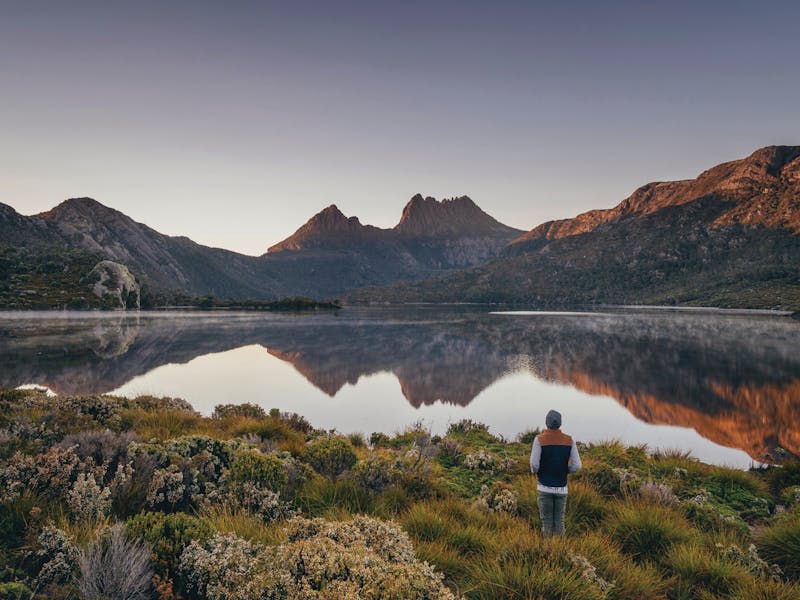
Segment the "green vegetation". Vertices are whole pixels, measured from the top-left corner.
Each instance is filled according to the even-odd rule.
[[[34,390],[0,391],[0,598],[88,598],[101,589],[112,597],[149,597],[161,599],[370,598],[739,598],[787,599],[800,597],[800,510],[797,463],[749,472],[705,465],[684,454],[652,452],[642,446],[627,447],[617,442],[580,446],[586,467],[571,478],[566,538],[541,538],[534,478],[527,472],[531,434],[513,442],[496,437],[485,425],[467,420],[452,425],[444,436],[435,436],[417,424],[398,434],[344,435],[315,429],[300,416],[250,405],[221,404],[210,418],[198,415],[184,400],[148,397],[129,399],[107,396],[51,397]]]
[[[88,309],[113,309],[118,307],[107,297],[104,301],[96,297],[92,291],[92,286],[96,280],[90,274],[95,265],[103,259],[101,255],[84,250],[60,246],[26,248],[0,245],[0,308],[5,310]],[[144,280],[141,290],[141,309],[153,309],[171,307],[193,308],[204,310],[250,310],[280,312],[294,312],[316,310],[336,310],[342,307],[336,301],[328,302],[302,297],[292,297],[270,301],[247,299],[221,299],[210,296],[197,297],[180,290],[168,290]]]
[[[111,308],[93,294],[88,276],[93,267],[101,260],[99,256],[84,250],[57,247],[29,249],[24,247],[0,247],[0,305],[3,309],[16,310],[63,308],[76,309],[101,308]]]
[[[250,310],[284,312],[327,309],[334,310],[341,308],[339,301],[328,302],[315,300],[303,297],[290,297],[275,301],[252,300],[248,299],[240,300],[226,300],[215,298],[211,296],[190,299],[185,305],[205,310],[221,309],[234,310]]]

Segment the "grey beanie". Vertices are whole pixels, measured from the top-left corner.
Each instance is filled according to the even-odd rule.
[[[562,417],[559,412],[554,410],[550,410],[547,414],[545,420],[547,428],[552,429],[557,429],[561,427]]]

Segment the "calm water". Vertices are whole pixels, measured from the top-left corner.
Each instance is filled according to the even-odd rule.
[[[586,442],[616,438],[625,442],[688,450],[704,461],[745,467],[779,447],[800,455],[800,323],[787,317],[723,313],[627,310],[584,313],[494,313],[475,307],[349,308],[336,313],[289,315],[238,313],[0,313],[0,387],[39,384],[61,394],[111,393],[129,396],[149,394],[183,397],[207,415],[216,404],[245,402],[301,413],[316,426],[347,432],[397,431],[418,420],[440,433],[451,423],[467,416],[490,424],[492,431],[511,438],[523,430],[543,425],[543,416],[551,407],[563,412],[564,429]]]

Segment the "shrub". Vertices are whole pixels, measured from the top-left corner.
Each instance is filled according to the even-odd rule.
[[[776,565],[771,565],[759,556],[756,545],[751,543],[746,551],[733,543],[721,550],[721,557],[730,562],[739,565],[756,577],[780,580],[782,575],[781,569]],[[722,547],[721,543],[716,546]]]
[[[513,460],[505,458],[501,458],[481,448],[474,453],[469,453],[464,456],[463,465],[466,469],[481,471],[491,473],[503,471],[513,464]]]
[[[376,493],[380,493],[384,491],[397,480],[399,473],[394,461],[390,458],[382,454],[371,454],[369,457],[359,460],[352,469],[352,476],[354,481],[365,490]]]
[[[25,585],[18,582],[12,582],[10,583],[4,583],[0,584],[0,600],[30,600],[32,597],[32,591]]]
[[[800,597],[800,586],[796,583],[781,582],[773,580],[753,579],[751,577],[735,588],[728,597],[731,600],[795,600]]]
[[[230,480],[234,482],[255,482],[269,489],[280,490],[288,483],[288,476],[283,463],[275,453],[263,453],[257,450],[247,450],[239,450],[232,462],[229,473]]]
[[[213,535],[213,528],[207,520],[182,513],[167,514],[161,513],[145,512],[135,516],[126,523],[126,532],[129,536],[140,539],[147,543],[152,553],[151,558],[157,573],[165,579],[176,579],[180,589],[184,589],[178,577],[178,570],[181,553],[193,540],[204,543]]]
[[[153,441],[145,443],[132,443],[129,447],[129,460],[134,463],[144,460],[150,460],[155,468],[151,479],[148,484],[147,501],[154,508],[181,509],[194,507],[207,496],[213,496],[218,490],[222,476],[230,466],[238,449],[242,447],[242,442],[235,440],[219,440],[204,436],[186,436],[164,441]]]
[[[464,418],[455,423],[450,424],[447,431],[447,435],[477,433],[488,433],[489,427],[488,425],[478,422],[468,418]]]
[[[351,445],[355,448],[364,448],[366,445],[366,441],[362,433],[355,432],[348,434],[347,438]]]
[[[50,585],[64,583],[70,581],[79,561],[79,552],[65,532],[53,526],[45,526],[38,538],[38,549],[35,554],[41,566],[33,584],[36,589]]]
[[[172,411],[189,413],[193,415],[198,415],[190,403],[184,399],[169,397],[157,397],[149,395],[143,395],[127,402],[129,406],[145,411]]]
[[[739,512],[744,519],[748,520],[768,517],[774,509],[772,501],[766,497],[766,490],[761,482],[747,472],[715,466],[703,484],[705,489],[722,503]]]
[[[263,585],[259,577],[259,571],[267,567],[266,554],[260,544],[254,544],[230,534],[225,535],[217,534],[206,543],[192,541],[180,556],[180,570],[186,581],[186,586],[190,596],[210,600],[246,600],[259,598],[259,592]]]
[[[216,406],[212,414],[212,419],[220,419],[242,417],[256,419],[263,419],[268,416],[262,407],[249,403],[243,403],[241,404],[221,404]]]
[[[601,494],[607,496],[612,496],[617,495],[620,491],[620,479],[619,475],[614,469],[604,462],[588,462],[588,464],[584,464],[583,468],[576,474],[576,479],[586,481],[592,486]]]
[[[738,586],[744,583],[748,578],[746,572],[737,565],[715,556],[697,545],[690,544],[673,547],[666,560],[672,571],[679,577],[679,585],[684,589],[689,588],[692,592],[692,597],[696,597],[701,592],[706,591],[716,596],[721,595],[726,597]]]
[[[86,475],[81,472],[67,494],[67,504],[74,517],[80,522],[87,522],[97,520],[108,514],[111,506],[111,489],[97,485],[93,474]]]
[[[332,436],[327,436],[314,440],[306,446],[306,457],[311,465],[317,472],[330,478],[336,477],[353,466],[358,459],[350,443],[343,438]]]
[[[505,484],[496,483],[491,486],[483,485],[480,490],[478,499],[476,503],[478,507],[491,512],[501,512],[511,514],[516,514],[518,505],[518,494],[509,486]]]
[[[584,556],[570,552],[568,558],[575,568],[580,571],[583,578],[602,592],[608,592],[615,586],[606,580],[597,573],[597,568]]]
[[[800,505],[800,485],[794,485],[781,490],[781,500],[785,503],[787,507],[792,508]]]
[[[610,526],[610,532],[614,540],[619,543],[623,551],[639,561],[657,561],[663,557],[671,547],[677,543],[685,541],[690,538],[690,532],[686,524],[678,517],[666,509],[654,506],[624,507],[618,510]]]
[[[672,489],[668,484],[656,482],[651,480],[647,480],[640,485],[637,491],[640,497],[647,501],[664,506],[671,506],[677,502],[677,498]]]
[[[40,510],[41,499],[35,494],[25,492],[15,497],[0,503],[0,549],[8,549],[17,548],[24,544],[26,528],[29,521],[32,510]]]
[[[82,552],[79,559],[80,574],[78,584],[83,600],[104,600],[111,598],[118,600],[147,600],[151,594],[152,571],[150,565],[150,552],[142,543],[128,539],[123,524],[117,524],[112,527]]]
[[[528,445],[532,445],[536,437],[542,432],[539,428],[525,430],[517,435],[517,441],[523,444]]]
[[[308,599],[369,597],[378,600],[401,598],[424,598],[446,600],[455,598],[442,582],[442,577],[429,566],[416,560],[409,538],[395,525],[366,517],[357,517],[351,521],[330,523],[322,520],[293,519],[286,528],[287,540],[273,551],[233,536],[216,536],[204,546],[194,542],[183,553],[181,564],[198,596],[210,600],[255,600],[261,598],[304,598]]]
[[[224,499],[225,504],[235,509],[240,509],[246,512],[259,517],[266,522],[291,518],[295,513],[290,504],[281,500],[281,493],[248,481],[234,485]]]
[[[776,493],[785,488],[794,485],[800,485],[800,460],[787,462],[782,466],[769,469],[767,475],[767,479],[774,492]]]
[[[33,456],[17,453],[4,465],[0,467],[0,501],[11,500],[20,494],[23,490],[34,491],[51,498],[62,498],[70,488],[79,473],[85,470],[79,458],[72,449],[53,447],[44,453]]]
[[[767,561],[778,565],[786,575],[794,579],[800,578],[800,518],[796,515],[787,515],[765,530],[758,538],[756,543],[761,556]]]
[[[121,425],[120,402],[117,398],[106,396],[94,395],[90,396],[74,396],[58,397],[51,399],[59,411],[68,415],[78,415],[95,422],[102,427],[117,428]]]
[[[87,430],[66,435],[59,444],[62,448],[72,448],[79,458],[84,461],[91,457],[95,464],[106,466],[110,470],[115,469],[117,464],[125,461],[127,456],[127,449],[130,443],[138,441],[138,436],[131,432],[116,433],[107,429],[100,431]]]
[[[381,432],[373,432],[370,436],[369,442],[372,447],[375,448],[387,445],[390,438],[385,434]]]
[[[166,468],[155,470],[151,479],[147,496],[147,504],[152,507],[161,507],[169,509],[174,509],[178,507],[191,504],[192,500],[189,486],[185,485],[185,475],[183,470],[176,465],[170,465]]]
[[[278,418],[292,429],[300,433],[307,434],[312,433],[314,430],[313,426],[307,421],[305,417],[293,412],[280,412]]]
[[[446,467],[450,467],[458,465],[463,458],[463,453],[461,445],[456,440],[446,437],[439,442],[440,453],[438,459],[441,464]]]
[[[749,530],[746,524],[733,509],[721,503],[702,488],[697,493],[680,504],[681,510],[690,521],[705,531],[713,533],[728,531],[743,538],[749,537]]]
[[[578,532],[591,531],[601,524],[610,514],[612,510],[607,499],[602,497],[592,488],[580,482],[570,483],[566,506],[565,525],[568,532]],[[535,509],[538,515],[538,505]]]

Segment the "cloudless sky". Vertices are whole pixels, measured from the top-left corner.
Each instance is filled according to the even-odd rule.
[[[0,0],[0,200],[26,215],[44,211],[68,197],[89,196],[163,232],[256,255],[286,236],[331,202],[365,223],[391,228],[407,200],[417,192],[439,198],[467,194],[497,219],[522,229],[589,209],[613,206],[647,181],[689,178],[718,163],[745,156],[769,144],[800,144],[800,72],[797,61],[800,3],[771,1],[507,2],[404,2],[79,1]]]

